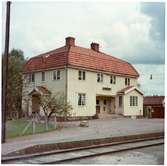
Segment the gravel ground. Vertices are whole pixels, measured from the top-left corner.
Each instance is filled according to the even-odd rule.
[[[163,132],[164,130],[164,119],[138,119],[122,118],[112,119],[111,117],[107,117],[104,119],[90,120],[89,123],[89,127],[79,127],[79,121],[75,122],[61,122],[61,124],[63,123],[64,128],[50,132],[46,133],[32,135],[20,137],[15,138],[6,140],[6,143],[2,144],[2,153],[3,155],[23,148],[39,144],[55,143],[59,142],[70,141],[82,140],[96,138],[112,137],[119,136],[137,134],[147,133],[158,132]]]
[[[140,149],[127,151],[125,152],[121,152],[113,154],[104,155],[96,157],[86,158],[88,159],[83,159],[61,163],[64,164],[103,164],[122,165],[126,164],[127,165],[163,165],[164,163],[164,146],[162,145],[159,146],[154,146]]]

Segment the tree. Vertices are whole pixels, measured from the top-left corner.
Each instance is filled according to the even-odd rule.
[[[58,93],[54,95],[53,96],[50,92],[50,94],[47,94],[40,96],[40,106],[41,106],[45,116],[46,126],[46,130],[48,130],[48,123],[50,119],[51,116],[54,115],[56,119],[56,116],[62,116],[66,119],[67,117],[71,116],[71,113],[70,113],[72,109],[72,107],[69,102],[66,102],[66,99],[64,95],[60,93]]]
[[[8,75],[8,80],[7,99],[8,115],[9,115],[13,112],[11,111],[15,111],[19,113],[19,118],[21,114],[22,95],[22,72],[23,66],[25,62],[24,55],[22,50],[14,49],[12,49],[9,55],[11,56],[9,56]]]

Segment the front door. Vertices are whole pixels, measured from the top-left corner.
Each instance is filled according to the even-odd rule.
[[[33,95],[32,98],[32,113],[39,112],[40,110],[40,103],[39,96],[37,95]]]

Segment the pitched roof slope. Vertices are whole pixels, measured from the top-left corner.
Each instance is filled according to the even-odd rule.
[[[24,67],[24,73],[27,73],[36,71],[45,70],[49,69],[66,65],[68,65],[76,67],[82,67],[82,68],[95,70],[113,73],[122,75],[126,75],[132,77],[138,77],[139,75],[137,71],[135,69],[130,63],[106,54],[99,51],[95,51],[91,49],[81,47],[77,46],[66,46],[59,48],[43,54],[30,58],[27,62]]]
[[[138,77],[139,75],[132,65],[127,62],[109,55],[105,54],[101,52],[97,52],[91,49],[84,48],[76,46],[72,46],[69,51],[68,63],[75,66],[91,69],[97,70],[119,74],[128,75],[134,77]]]
[[[117,94],[124,94],[125,92],[135,86],[129,86],[127,87],[126,87],[118,91]]]
[[[67,47],[64,46],[64,47],[59,48],[39,55],[31,58],[26,62],[24,66],[24,70],[22,70],[26,73],[40,70],[44,70],[57,67],[60,66],[62,66],[66,64],[67,62],[67,51],[68,51]]]
[[[147,105],[159,105],[163,104],[164,98],[166,97],[162,96],[148,96],[144,97],[144,103],[142,104]]]

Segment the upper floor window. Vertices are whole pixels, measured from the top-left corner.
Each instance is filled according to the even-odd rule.
[[[56,70],[54,71],[53,72],[53,80],[60,80],[60,70]]]
[[[97,76],[97,82],[103,82],[103,74],[102,73],[98,73]]]
[[[112,84],[116,84],[116,76],[112,75],[110,77],[110,83]]]
[[[85,80],[85,71],[83,71],[79,70],[78,73],[78,79],[81,80]]]
[[[122,96],[119,96],[119,107],[122,107]]]
[[[130,85],[130,78],[125,78],[125,85]]]
[[[138,97],[136,96],[130,96],[130,106],[138,106]]]
[[[86,105],[86,94],[82,93],[79,93],[78,96],[78,105]]]
[[[35,82],[35,73],[31,73],[30,75],[29,73],[29,82]]]
[[[43,72],[41,73],[42,77],[41,80],[44,81],[45,81],[45,72]]]

